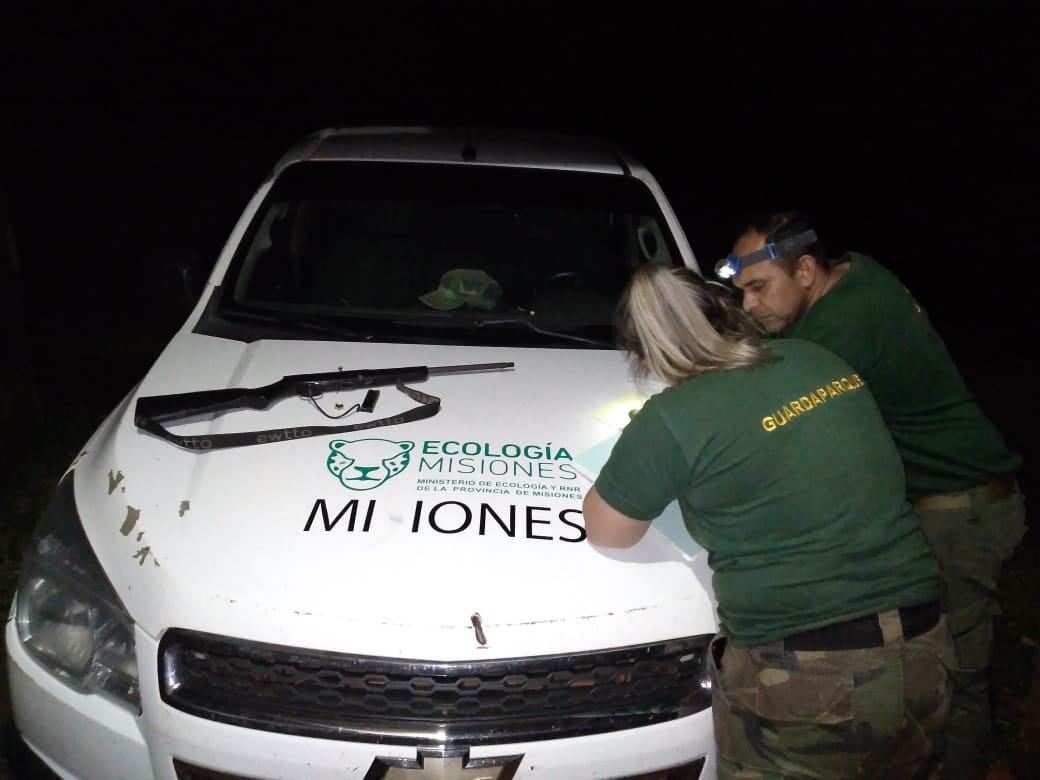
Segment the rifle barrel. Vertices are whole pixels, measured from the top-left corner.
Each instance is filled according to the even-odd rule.
[[[428,368],[428,375],[433,376],[438,375],[468,373],[485,371],[506,370],[514,368],[514,362],[500,362],[496,363],[473,364],[433,367]]]

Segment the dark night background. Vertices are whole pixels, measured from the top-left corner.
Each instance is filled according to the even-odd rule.
[[[116,343],[168,337],[185,311],[170,305],[172,281],[154,255],[165,249],[192,249],[209,268],[254,188],[288,145],[315,129],[336,124],[477,124],[589,133],[615,140],[645,162],[663,183],[704,266],[727,250],[739,215],[758,207],[796,207],[809,211],[832,250],[859,249],[894,268],[931,315],[977,392],[1015,447],[1028,455],[1037,445],[1024,426],[1032,416],[1031,394],[1023,392],[1035,338],[1031,278],[1037,256],[1034,160],[1038,122],[1036,21],[1025,3],[816,3],[731,4],[684,10],[653,3],[607,6],[552,4],[382,4],[377,8],[338,3],[126,6],[102,4],[75,11],[46,6],[1,6],[0,186],[7,193],[26,317],[5,299],[5,344],[24,322],[28,357],[5,362],[42,371],[58,351]],[[5,404],[5,417],[25,420],[14,405]]]
[[[155,279],[149,255],[161,248],[191,248],[211,264],[251,192],[287,145],[314,129],[335,124],[463,123],[571,131],[605,136],[625,146],[655,172],[676,206],[696,252],[705,264],[729,246],[733,219],[748,208],[771,205],[807,208],[834,249],[870,251],[902,276],[952,342],[994,365],[1017,358],[1031,341],[1027,275],[1036,256],[1034,184],[1027,166],[1037,130],[1035,20],[1017,5],[939,3],[892,5],[833,3],[738,5],[682,11],[652,3],[574,8],[561,4],[383,5],[376,11],[342,3],[157,6],[146,13],[135,6],[94,5],[89,12],[8,4],[3,20],[0,181],[8,194],[33,351],[94,328],[137,329],[154,325]]]
[[[787,3],[727,5],[476,3],[354,5],[348,3],[91,5],[88,10],[0,2],[0,178],[18,262],[0,264],[4,450],[7,462],[49,457],[39,446],[23,457],[15,443],[37,430],[66,436],[62,419],[83,421],[80,441],[57,441],[61,466],[110,407],[136,382],[186,312],[169,305],[171,281],[154,258],[159,249],[189,249],[211,265],[250,195],[286,147],[311,131],[336,124],[475,124],[587,133],[614,140],[646,164],[664,186],[705,269],[729,247],[736,219],[749,209],[772,206],[807,209],[832,250],[854,249],[872,254],[899,274],[930,314],[985,408],[1026,462],[1025,488],[1036,495],[1036,396],[1028,384],[1037,371],[1033,268],[1038,258],[1036,148],[1040,120],[1036,14],[1027,3]],[[37,397],[16,390],[38,379]],[[1029,659],[1009,674],[1029,676]]]

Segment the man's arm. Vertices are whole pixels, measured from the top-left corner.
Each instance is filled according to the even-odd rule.
[[[643,538],[650,526],[650,522],[633,519],[610,506],[593,486],[586,495],[583,504],[583,511],[586,533],[589,542],[594,545],[613,548],[625,548],[633,546]]]

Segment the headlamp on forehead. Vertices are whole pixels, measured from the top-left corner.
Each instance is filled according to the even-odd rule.
[[[792,251],[806,247],[817,241],[817,236],[814,230],[808,230],[781,241],[767,243],[763,248],[742,256],[731,254],[717,262],[715,272],[720,279],[730,279],[740,274],[743,269],[760,262],[779,258]]]

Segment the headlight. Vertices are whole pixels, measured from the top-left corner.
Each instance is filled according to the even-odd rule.
[[[60,483],[35,532],[19,584],[16,605],[16,624],[22,644],[41,665],[65,683],[78,690],[103,694],[140,714],[140,704],[133,624],[104,574],[83,531],[76,509],[71,471]]]

